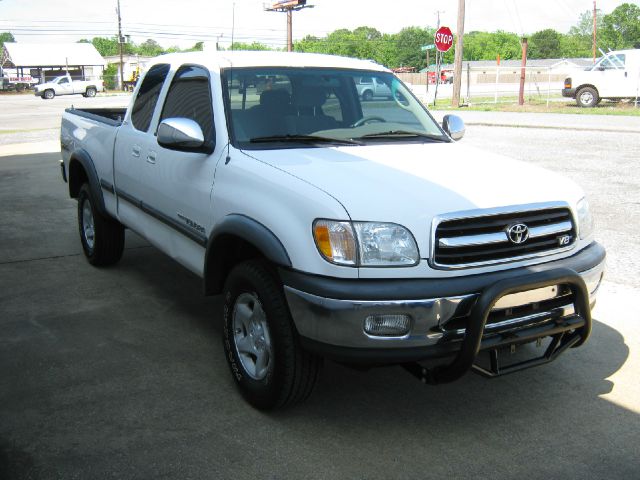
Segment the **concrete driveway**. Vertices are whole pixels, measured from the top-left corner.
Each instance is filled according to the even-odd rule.
[[[640,468],[640,337],[635,233],[640,229],[637,208],[639,183],[636,163],[640,134],[624,133],[616,152],[609,152],[607,132],[567,132],[568,143],[553,130],[471,126],[464,141],[486,149],[497,149],[564,172],[594,190],[596,221],[606,226],[601,236],[608,248],[611,276],[600,292],[592,338],[585,347],[570,351],[553,364],[490,381],[470,374],[455,384],[427,388],[397,367],[358,372],[327,361],[321,381],[308,402],[292,410],[268,415],[251,409],[236,392],[222,354],[220,299],[202,297],[200,280],[128,231],[124,259],[114,268],[94,269],[83,259],[77,233],[75,202],[69,199],[59,173],[57,153],[40,152],[33,143],[29,154],[18,154],[26,146],[6,148],[0,159],[0,455],[0,479],[179,478],[320,478],[379,479],[474,478],[580,479],[591,478],[637,479]]]

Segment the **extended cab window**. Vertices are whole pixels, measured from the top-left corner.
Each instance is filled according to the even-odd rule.
[[[205,144],[213,145],[214,136],[213,113],[209,74],[208,70],[200,66],[184,65],[177,71],[170,86],[162,112],[160,121],[169,118],[181,117],[193,120],[200,125],[205,139]]]
[[[60,84],[64,84],[68,83],[68,79],[65,77],[63,79],[62,77],[58,83]]]
[[[143,81],[138,91],[136,99],[132,109],[131,118],[132,123],[135,128],[140,131],[146,132],[149,128],[155,107],[163,84],[171,66],[165,64],[161,64],[151,67],[145,76]]]

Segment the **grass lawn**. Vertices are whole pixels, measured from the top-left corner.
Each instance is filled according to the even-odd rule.
[[[529,98],[525,100],[525,105],[519,106],[517,97],[500,97],[500,103],[493,103],[493,97],[488,98],[471,98],[471,105],[463,105],[457,109],[464,110],[539,113],[580,114],[595,115],[607,115],[640,116],[640,106],[636,107],[633,102],[628,101],[620,102],[612,102],[604,100],[594,108],[582,108],[577,106],[574,100],[568,99],[552,98],[547,107],[546,99]],[[433,102],[426,106],[432,110],[458,110],[451,105],[450,99],[439,99],[434,107]]]

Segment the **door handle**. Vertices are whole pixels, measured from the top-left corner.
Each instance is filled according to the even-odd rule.
[[[137,145],[134,145],[132,148],[132,156],[136,157],[136,158],[140,157],[141,148]]]
[[[151,164],[155,164],[156,162],[156,152],[150,151],[147,156],[147,160],[146,161]]]
[[[628,73],[626,70],[625,72],[625,77],[629,76],[628,75]]]

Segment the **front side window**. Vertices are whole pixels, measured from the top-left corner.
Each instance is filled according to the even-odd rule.
[[[249,149],[274,148],[298,148],[302,145],[311,146],[361,144],[366,143],[448,141],[447,137],[423,106],[392,73],[324,68],[287,68],[255,67],[251,68],[230,68],[223,71],[223,92],[232,141],[237,147]]]
[[[608,70],[625,69],[625,54],[610,54],[601,58],[601,59],[596,65],[596,69],[603,70]]]
[[[169,64],[161,64],[152,66],[145,76],[143,81],[139,89],[134,103],[132,108],[131,119],[134,128],[140,131],[146,132],[149,128],[162,86],[170,69]]]
[[[165,119],[178,117],[191,119],[198,123],[204,135],[206,145],[212,145],[214,140],[213,113],[209,74],[208,70],[200,66],[184,65],[177,71],[170,86],[162,112],[160,121]]]
[[[68,79],[65,77],[64,77],[60,79],[59,84],[66,84],[68,83]]]

